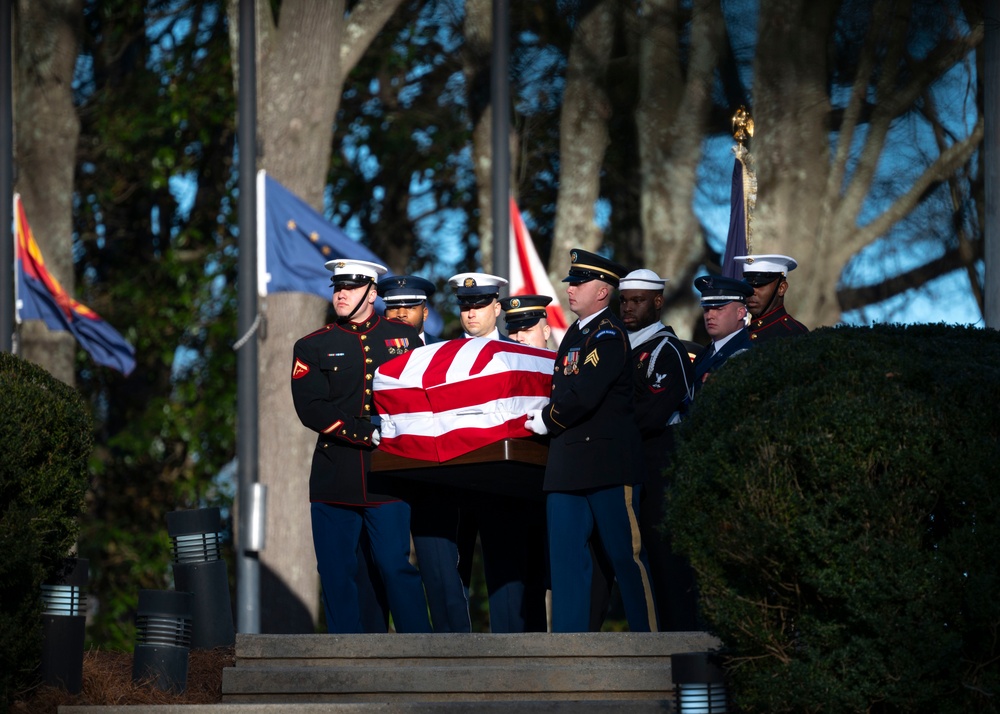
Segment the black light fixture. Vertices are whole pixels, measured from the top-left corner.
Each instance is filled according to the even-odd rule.
[[[134,650],[132,679],[136,682],[151,680],[156,687],[165,691],[183,692],[186,688],[192,625],[192,605],[193,595],[189,592],[182,592],[163,590],[140,590],[136,618],[137,640]]]
[[[235,634],[226,563],[220,557],[221,540],[220,535],[221,521],[219,507],[203,509],[176,511],[167,514],[168,532],[173,542],[173,567],[175,590],[193,593],[193,624],[191,647],[195,649],[208,649],[233,645],[235,641]]]
[[[706,652],[680,653],[671,655],[672,678],[675,686],[675,702],[677,714],[719,714],[727,712],[728,700],[724,674],[717,655]]]
[[[88,573],[89,563],[88,559],[66,558],[57,574],[48,582],[41,585],[43,605],[42,621],[43,633],[43,646],[40,672],[45,684],[64,687],[69,693],[79,693],[82,688],[82,675],[86,617],[86,598],[85,589],[89,580]]]

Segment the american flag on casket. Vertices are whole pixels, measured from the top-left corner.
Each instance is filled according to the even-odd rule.
[[[382,419],[380,451],[416,459],[443,462],[503,439],[533,436],[523,426],[528,410],[543,408],[549,401],[555,352],[515,343],[484,338],[462,338],[421,347],[391,360],[377,369],[373,380],[374,404]]]

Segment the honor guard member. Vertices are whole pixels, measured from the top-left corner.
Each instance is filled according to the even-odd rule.
[[[471,565],[470,545],[474,545],[474,533],[478,530],[489,601],[490,629],[492,633],[514,633],[530,631],[545,631],[546,627],[543,577],[544,573],[543,554],[531,537],[544,533],[544,514],[528,501],[500,495],[465,492],[462,505],[459,542],[463,569]],[[497,323],[501,310],[498,291],[508,283],[504,278],[482,273],[461,273],[451,277],[448,282],[455,292],[460,307],[460,319],[464,337],[479,337],[514,342],[498,330]],[[465,570],[462,578],[469,578],[470,572]]]
[[[621,265],[596,254],[577,249],[570,252],[571,264],[566,278],[569,307],[579,318],[564,335],[556,356],[551,399],[546,408],[530,411],[524,427],[539,435],[552,435],[544,479],[552,593],[552,632],[583,632],[589,630],[592,571],[588,542],[596,529],[617,580],[631,631],[657,631],[657,621],[648,564],[638,529],[638,514],[643,474],[640,433],[634,419],[633,366],[630,347],[624,324],[610,309],[612,294],[625,270]]]
[[[673,451],[672,424],[677,421],[694,392],[694,372],[687,348],[670,327],[660,323],[666,280],[647,268],[627,274],[619,284],[620,315],[627,330],[635,367],[633,373],[636,420],[642,439],[646,476],[640,520],[641,539],[647,551],[656,599],[660,630],[691,631],[698,629],[695,583],[690,566],[686,560],[672,552],[670,538],[660,530],[664,521],[667,483],[663,474]]]
[[[378,283],[378,293],[385,303],[384,314],[386,318],[405,322],[418,330],[422,344],[426,345],[440,342],[440,339],[425,333],[424,325],[428,315],[428,302],[435,292],[436,288],[432,282],[418,276],[410,275],[382,277]]]
[[[788,288],[787,273],[797,267],[797,262],[789,256],[774,254],[762,254],[760,255],[738,256],[733,259],[742,263],[744,280],[753,287],[754,293],[745,301],[751,316],[749,327],[751,340],[756,342],[784,336],[791,336],[808,333],[808,329],[786,312],[784,305],[784,296]]]
[[[443,489],[427,486],[406,496],[411,508],[410,529],[421,577],[426,593],[434,632],[471,632],[471,625],[467,591],[458,571],[459,555],[457,540],[459,521],[459,501]],[[432,282],[416,276],[406,275],[381,278],[378,284],[379,293],[385,303],[385,317],[404,321],[418,330],[423,344],[431,344],[443,341],[424,332],[424,323],[428,314],[427,301],[436,291]]]
[[[328,629],[332,633],[362,633],[356,577],[358,568],[357,552],[362,528],[368,536],[373,560],[384,583],[390,610],[398,632],[430,632],[430,625],[419,572],[409,563],[409,505],[385,495],[371,492],[367,486],[372,451],[381,439],[372,414],[372,381],[375,368],[419,345],[418,332],[408,325],[384,319],[374,311],[376,277],[387,272],[384,266],[366,261],[335,259],[324,264],[332,272],[333,304],[338,320],[295,342],[291,386],[294,407],[303,424],[318,433],[310,476],[311,521]]]
[[[701,294],[701,303],[705,327],[712,341],[694,362],[695,386],[697,391],[711,373],[719,369],[729,357],[746,351],[752,344],[746,325],[750,318],[745,301],[753,294],[753,289],[746,281],[715,275],[708,275],[695,278],[694,285]]]
[[[548,324],[546,306],[551,302],[552,298],[548,296],[538,295],[520,295],[501,299],[500,304],[504,312],[505,324],[509,337],[517,342],[531,346],[547,349],[551,330]]]

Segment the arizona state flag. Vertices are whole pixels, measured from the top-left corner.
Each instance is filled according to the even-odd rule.
[[[118,370],[127,376],[135,369],[135,350],[117,331],[92,310],[69,296],[60,284],[49,272],[29,226],[19,195],[14,195],[16,246],[15,251],[16,273],[16,314],[18,323],[25,320],[42,320],[51,331],[70,331],[97,364]]]

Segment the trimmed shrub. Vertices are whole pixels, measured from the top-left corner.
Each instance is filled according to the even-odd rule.
[[[88,461],[92,449],[91,418],[77,392],[35,365],[7,353],[0,353],[0,564],[0,704],[7,705],[17,689],[28,684],[35,675],[41,659],[41,584],[56,573],[66,555],[74,548],[88,483]]]
[[[806,336],[764,343],[733,359],[704,386],[687,421],[679,427],[668,514],[671,532],[697,572],[703,616],[722,641],[737,703],[745,712],[983,712],[1000,710],[1000,335],[993,330],[926,325],[820,329]]]

